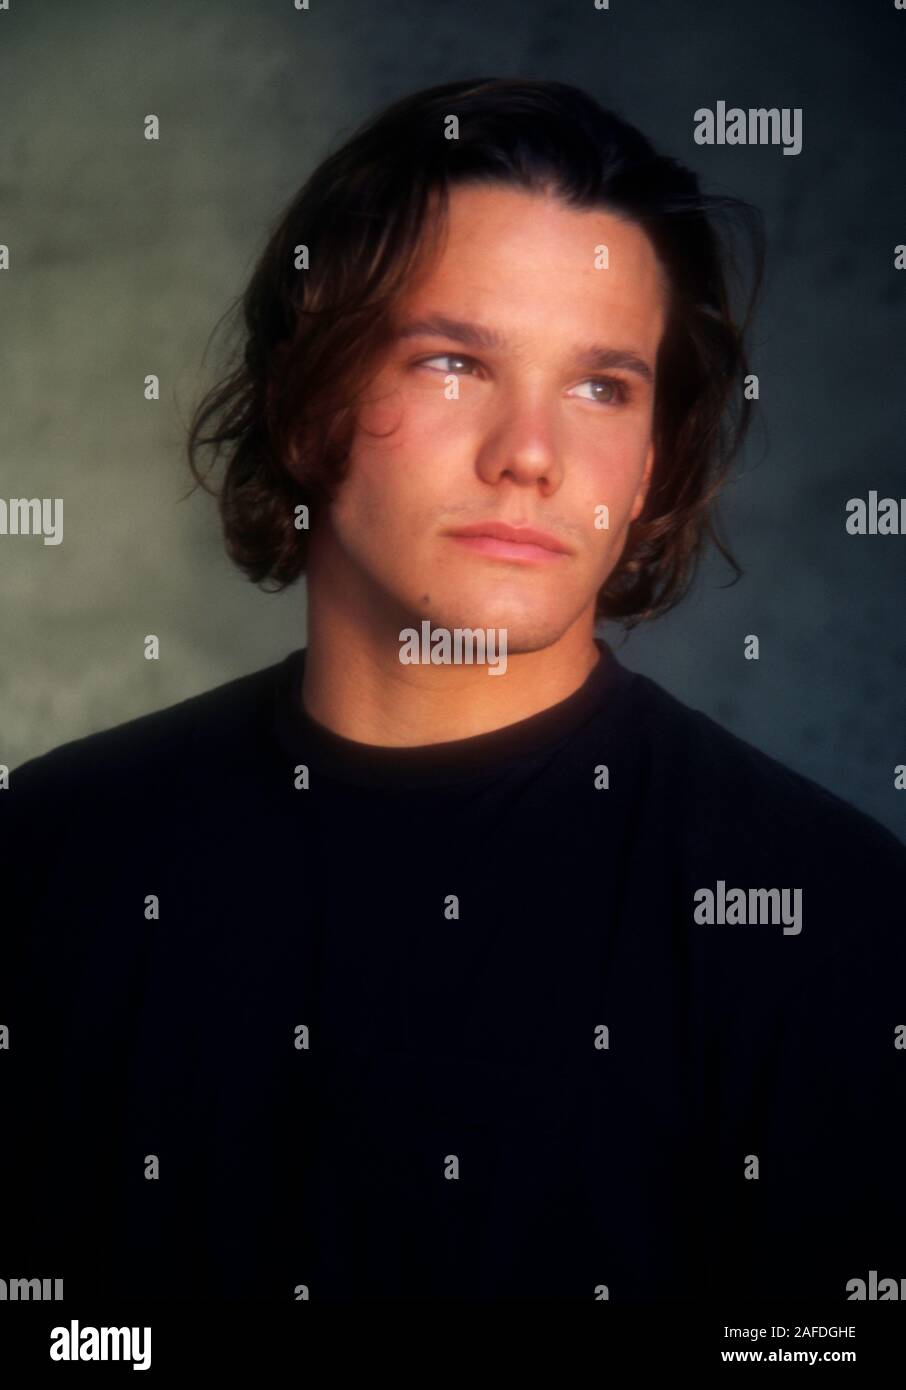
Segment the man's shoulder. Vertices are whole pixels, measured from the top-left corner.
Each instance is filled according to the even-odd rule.
[[[17,791],[30,801],[48,794],[55,799],[70,787],[95,791],[159,782],[170,784],[191,776],[201,767],[238,752],[265,733],[278,676],[284,662],[280,661],[145,714],[63,743],[14,767],[9,776],[9,789],[3,799],[13,803]]]
[[[771,756],[704,713],[687,704],[647,676],[636,674],[634,680],[637,704],[645,724],[652,769],[660,785],[668,784],[683,806],[687,836],[694,841],[747,843],[752,849],[788,844],[794,853],[822,855],[838,847],[849,855],[864,851],[875,853],[900,872],[906,871],[906,846],[892,831],[836,793]]]

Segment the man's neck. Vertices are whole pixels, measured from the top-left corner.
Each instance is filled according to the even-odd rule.
[[[339,607],[314,601],[310,593],[307,646],[302,698],[307,714],[334,733],[357,742],[392,747],[429,745],[486,734],[536,714],[569,697],[582,685],[601,656],[594,642],[592,615],[574,625],[556,642],[539,651],[507,653],[505,673],[494,676],[488,664],[405,664],[400,661],[399,629],[409,626],[421,635],[423,620],[415,619],[395,627],[363,623],[361,612],[353,619]]]

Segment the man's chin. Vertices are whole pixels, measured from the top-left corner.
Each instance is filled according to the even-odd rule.
[[[568,617],[542,613],[514,612],[494,603],[482,603],[466,608],[460,605],[437,606],[412,617],[407,624],[421,635],[423,622],[430,624],[430,632],[481,631],[485,633],[505,634],[506,650],[512,655],[540,651],[551,647],[563,637],[570,625]]]

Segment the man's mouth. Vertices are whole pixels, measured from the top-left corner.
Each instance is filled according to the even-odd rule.
[[[474,551],[493,557],[526,562],[549,562],[561,559],[570,552],[568,547],[553,534],[530,526],[517,526],[498,521],[491,520],[453,529],[446,533],[458,543]]]

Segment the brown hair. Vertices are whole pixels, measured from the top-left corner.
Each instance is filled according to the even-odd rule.
[[[195,482],[212,492],[197,462],[202,448],[227,462],[218,498],[227,551],[249,578],[267,588],[282,590],[305,571],[308,532],[296,526],[296,507],[303,504],[315,512],[329,501],[344,473],[365,378],[388,336],[392,308],[434,243],[431,233],[442,226],[450,187],[465,183],[505,184],[534,191],[551,190],[570,207],[601,209],[631,220],[648,233],[669,284],[668,318],[658,356],[653,422],[655,467],[643,512],[630,526],[621,559],[598,594],[597,616],[621,620],[627,629],[673,607],[688,589],[709,535],[739,577],[742,571],[717,531],[715,498],[748,430],[751,407],[741,388],[747,369],[745,341],[764,271],[763,231],[758,211],[737,198],[703,195],[696,176],[676,160],[657,154],[641,133],[573,86],[551,81],[475,79],[449,83],[412,94],[376,115],[316,168],[274,227],[245,292],[229,312],[241,308],[241,346],[232,371],[203,397],[191,420],[187,451]],[[731,275],[740,275],[731,239],[717,236],[718,218],[743,222],[753,255],[750,293],[739,317],[731,308]],[[299,247],[308,247],[311,269],[295,269]],[[445,122],[458,117],[458,139],[445,139]]]

